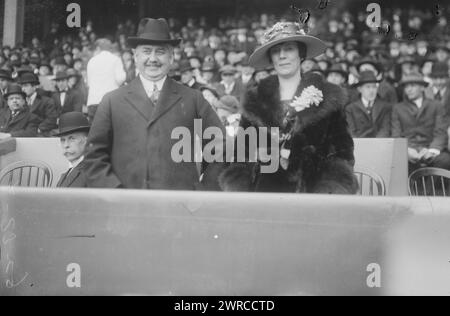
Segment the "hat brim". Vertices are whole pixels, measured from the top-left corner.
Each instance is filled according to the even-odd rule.
[[[311,59],[320,55],[324,53],[328,46],[321,40],[315,37],[307,35],[295,35],[268,42],[256,49],[254,53],[249,57],[249,63],[252,67],[257,68],[263,68],[271,66],[272,64],[269,57],[269,50],[273,47],[280,44],[287,42],[300,42],[306,44],[306,59]]]
[[[373,66],[378,72],[379,73],[381,73],[383,71],[382,66],[381,64],[378,64],[374,62],[370,61],[365,61],[358,63],[356,66],[359,72],[360,67],[365,64],[368,64]]]
[[[89,133],[90,129],[90,126],[79,126],[81,127],[63,129],[58,133],[53,136],[58,137],[65,136],[67,135],[78,132],[85,132]]]
[[[328,70],[326,73],[327,76],[332,73],[337,73],[348,79],[349,75],[349,73],[341,70]]]
[[[63,77],[56,77],[51,80],[55,81],[59,81],[66,80],[70,78],[70,76],[67,76]]]
[[[432,73],[430,74],[430,78],[449,78],[450,76],[450,74],[448,73],[443,72],[439,73]]]
[[[362,81],[354,84],[353,86],[355,87],[359,87],[365,84],[377,83],[381,83],[383,81],[381,80],[364,80],[366,81]]]
[[[140,45],[167,45],[167,44],[175,47],[180,45],[182,39],[162,40],[145,39],[138,37],[129,37],[127,41],[129,46],[132,48],[136,48]]]
[[[26,84],[38,85],[41,83],[38,81],[34,81],[30,80],[26,81],[20,81],[20,79],[17,83],[21,85]]]
[[[428,87],[429,85],[429,83],[425,81],[415,80],[410,80],[412,81],[407,81],[401,82],[400,81],[399,86],[403,88],[405,86],[409,84],[416,84],[421,85],[425,87]]]

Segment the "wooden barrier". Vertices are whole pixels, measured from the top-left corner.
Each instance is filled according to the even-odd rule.
[[[121,295],[136,294],[161,295],[320,295],[448,294],[450,290],[450,252],[450,212],[447,199],[375,198],[328,196],[257,194],[244,194],[134,191],[10,189],[2,188],[0,192],[1,246],[0,295]]]
[[[408,196],[407,182],[408,178],[407,161],[407,142],[403,139],[355,139],[355,155],[357,164],[373,170],[385,180],[389,196]],[[67,171],[68,167],[68,163],[62,154],[58,138],[18,138],[16,151],[4,156],[0,156],[0,170],[9,164],[21,160],[37,160],[42,161],[51,166],[54,174],[54,181],[53,186],[55,186],[61,174]]]

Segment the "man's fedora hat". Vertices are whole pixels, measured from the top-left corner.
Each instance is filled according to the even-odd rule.
[[[20,86],[16,84],[10,84],[7,89],[7,93],[4,94],[4,98],[7,99],[9,96],[14,95],[19,95],[23,96],[24,99],[26,99],[26,95],[22,90],[21,86]]]
[[[59,133],[54,136],[59,137],[66,135],[77,132],[89,132],[90,128],[89,122],[85,116],[80,112],[69,112],[61,115],[59,122]]]
[[[306,54],[305,58],[313,58],[324,53],[327,47],[323,41],[315,37],[306,34],[304,30],[302,30],[300,24],[291,22],[279,22],[266,32],[262,38],[261,43],[262,45],[256,49],[254,53],[250,57],[249,63],[255,68],[262,68],[270,66],[272,64],[270,59],[269,52],[272,47],[287,42],[298,42],[303,43],[306,47]]]
[[[190,61],[188,60],[182,60],[179,65],[179,69],[178,69],[181,74],[185,73],[185,72],[194,70],[194,67],[192,67]]]
[[[358,82],[355,85],[354,83],[354,87],[359,87],[365,84],[374,83],[379,83],[382,81],[378,79],[372,71],[366,70],[368,71],[362,71],[360,74]]]
[[[418,84],[426,87],[430,84],[424,80],[424,76],[418,72],[412,72],[411,74],[407,75],[404,76],[399,84],[399,86],[403,87],[409,84]]]
[[[336,73],[340,74],[345,78],[348,80],[349,74],[344,68],[342,64],[334,64],[327,70],[326,74],[328,75],[331,73]]]
[[[64,80],[69,78],[68,74],[66,73],[68,72],[63,71],[59,71],[58,73],[57,71],[55,78],[52,79],[55,81],[59,81]]]
[[[237,71],[235,67],[231,65],[224,65],[224,66],[220,68],[219,73],[222,74],[228,74],[232,75],[236,74]]]
[[[5,79],[9,81],[13,81],[12,75],[10,71],[5,69],[0,69],[0,78]]]
[[[181,43],[181,39],[174,39],[170,36],[170,32],[168,24],[166,20],[162,18],[158,19],[146,18],[142,19],[139,25],[137,35],[134,37],[128,37],[128,43],[133,49],[140,45],[148,45],[169,44],[173,46],[177,46]]]
[[[438,63],[434,63],[432,67],[432,71],[430,75],[431,78],[449,78],[450,74],[449,71],[449,67],[447,63],[443,62],[436,62]]]
[[[39,85],[40,83],[39,79],[35,74],[26,72],[27,73],[22,73],[18,79],[18,83],[21,85],[26,84]]]
[[[366,64],[372,65],[378,72],[378,73],[382,73],[383,69],[381,64],[378,62],[372,59],[368,58],[363,58],[365,59],[360,60],[356,66],[357,70],[360,71],[361,66],[365,65]]]

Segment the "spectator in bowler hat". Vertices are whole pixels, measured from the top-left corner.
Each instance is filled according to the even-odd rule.
[[[31,113],[30,109],[26,106],[26,95],[20,86],[15,84],[13,84],[8,87],[8,91],[4,96],[8,106],[0,110],[0,140],[6,139],[12,137],[36,137],[38,128],[40,121],[38,117]]]
[[[87,179],[84,168],[84,157],[86,149],[88,135],[90,128],[88,121],[82,113],[78,112],[69,112],[64,114],[60,118],[59,132],[55,136],[60,138],[60,141],[63,154],[69,163],[69,170],[61,176],[56,187],[63,188],[87,188]]]

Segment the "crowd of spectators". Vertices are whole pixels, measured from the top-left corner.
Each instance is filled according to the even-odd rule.
[[[364,8],[354,12],[329,8],[325,10],[313,9],[307,26],[309,33],[322,39],[329,45],[324,55],[312,60],[305,60],[302,65],[302,73],[315,72],[322,74],[326,80],[342,87],[347,99],[346,109],[350,128],[354,137],[405,137],[409,139],[409,158],[411,167],[429,165],[450,169],[450,155],[448,151],[448,131],[450,123],[450,30],[446,8],[423,10],[408,9],[382,9],[383,20],[380,28],[369,28],[366,24],[367,13]],[[26,115],[35,128],[35,133],[28,131],[26,135],[49,137],[56,133],[59,117],[64,113],[78,111],[92,119],[95,113],[93,105],[97,105],[104,94],[134,79],[137,75],[132,51],[127,44],[127,38],[136,34],[137,26],[132,20],[117,24],[117,30],[100,37],[95,30],[95,23],[90,21],[75,35],[59,35],[58,25],[54,24],[49,34],[43,40],[35,37],[29,42],[12,47],[0,46],[0,138],[22,135],[23,124],[12,124],[15,116],[4,97],[9,95],[8,88],[17,89],[16,84],[22,88],[24,99],[23,108],[28,108],[33,117]],[[204,17],[190,18],[186,21],[168,18],[174,37],[182,37],[183,43],[174,50],[175,61],[171,75],[183,84],[202,91],[205,98],[217,112],[231,136],[239,124],[240,102],[249,86],[256,85],[274,72],[271,68],[255,69],[248,62],[248,56],[254,51],[266,29],[279,21],[298,19],[297,12],[290,10],[281,17],[269,14],[243,15],[238,18],[226,17],[219,19],[215,25],[209,25]]]

